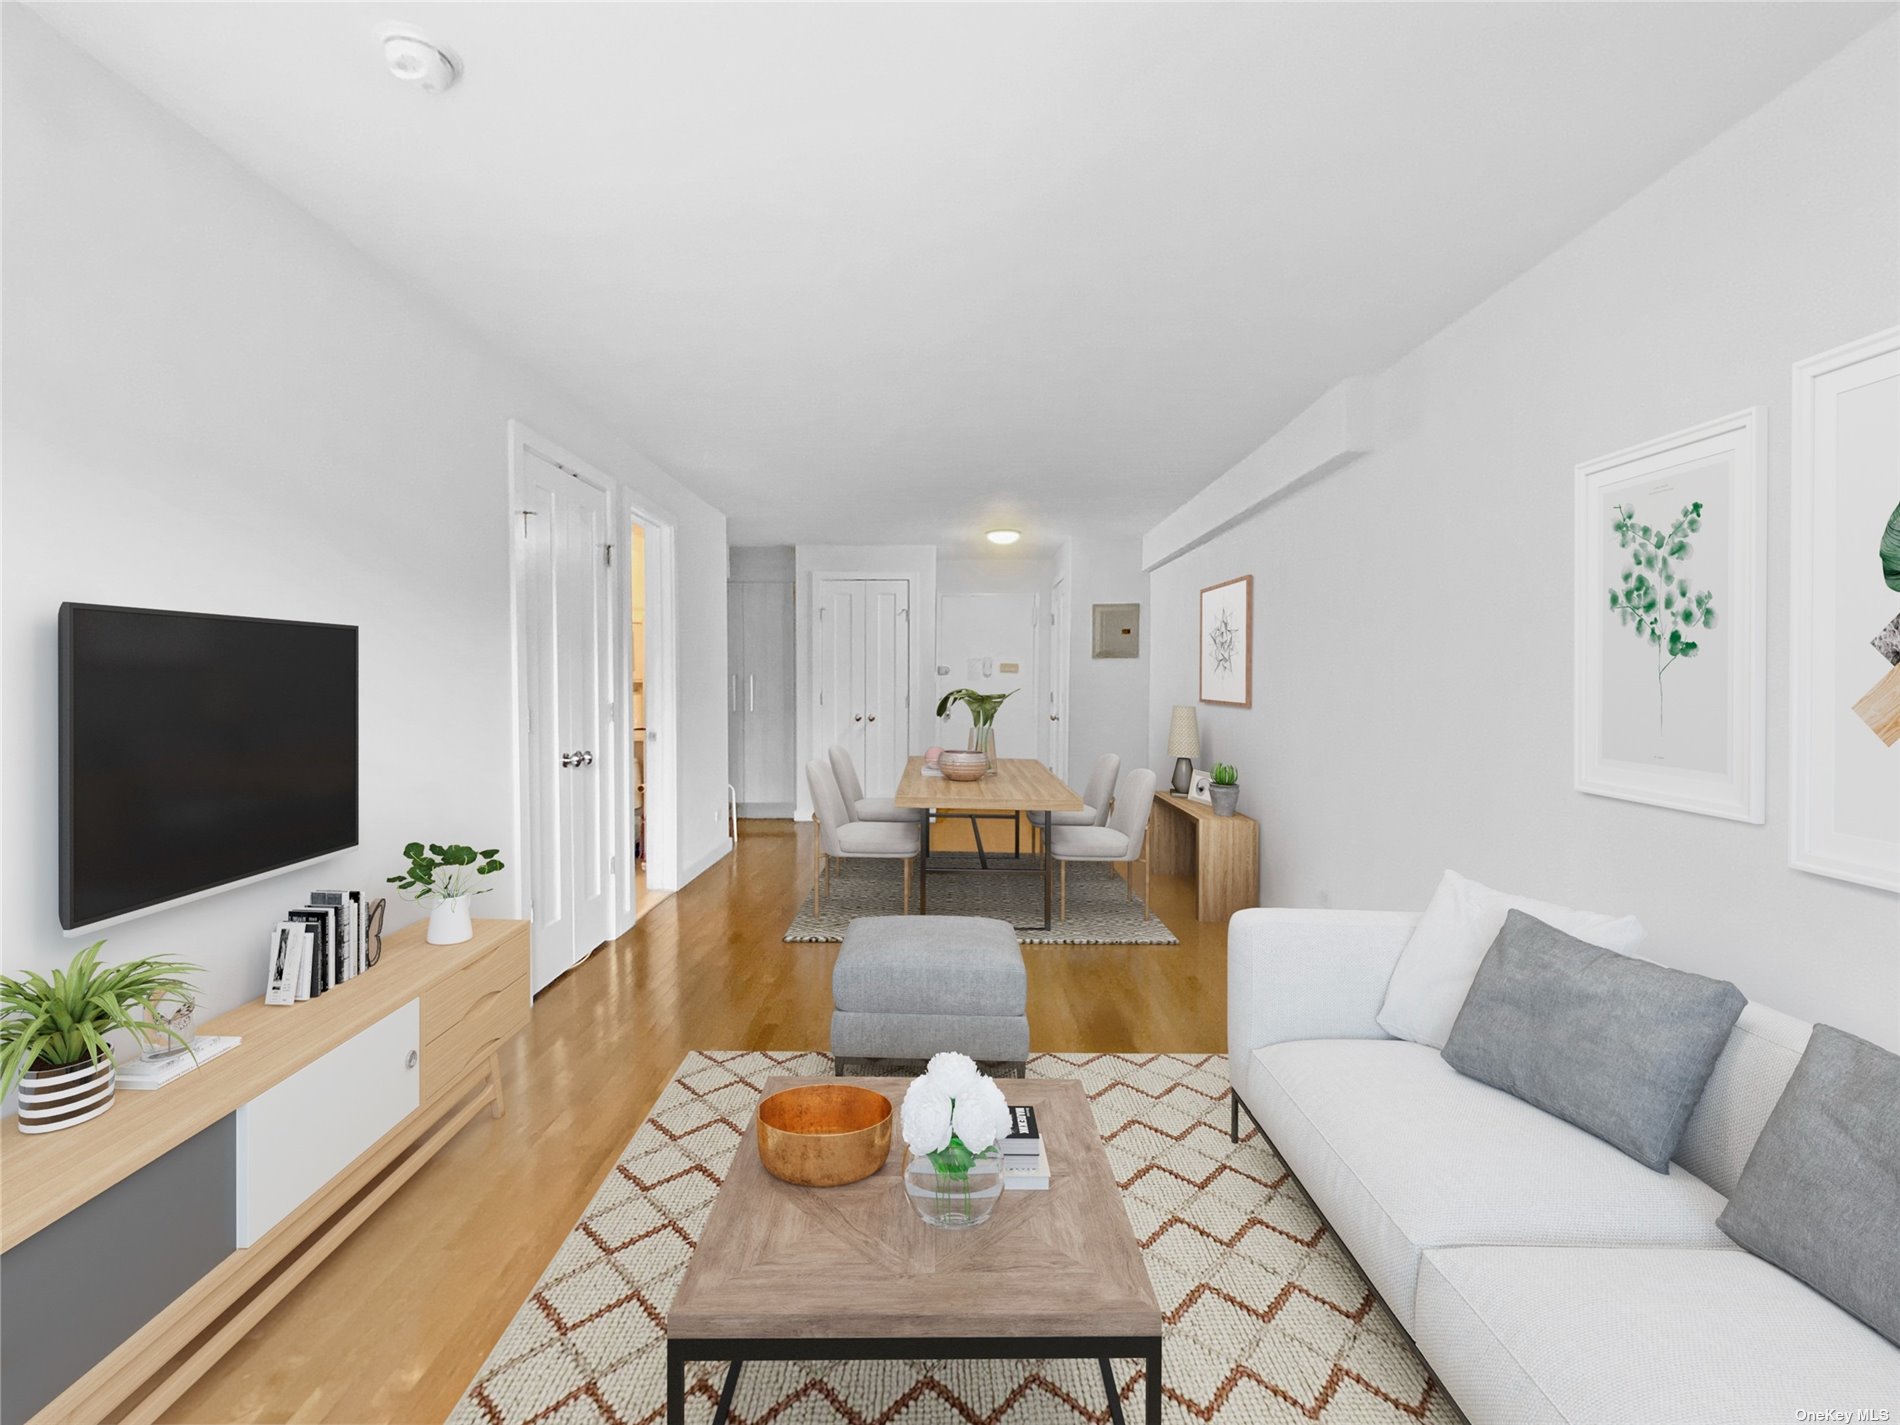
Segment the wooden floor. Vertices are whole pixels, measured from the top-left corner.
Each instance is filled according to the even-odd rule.
[[[827,1047],[834,944],[786,944],[780,939],[809,883],[810,824],[745,822],[737,853],[646,913],[634,931],[601,950],[538,997],[530,1030],[502,1054],[507,1117],[475,1120],[164,1417],[173,1421],[442,1422],[686,1053],[693,1049],[802,1049]],[[1225,928],[1194,921],[1193,885],[1182,878],[1156,877],[1154,907],[1182,942],[1179,946],[1025,946],[1033,1051],[1221,1050],[1225,1042]],[[955,847],[958,828],[945,827],[936,844]]]

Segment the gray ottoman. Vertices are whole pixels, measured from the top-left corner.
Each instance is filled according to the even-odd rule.
[[[890,1061],[919,1062],[940,1051],[960,1051],[996,1071],[1020,1073],[1028,1054],[1025,969],[1016,933],[1008,923],[995,919],[929,915],[865,917],[850,922],[835,966],[831,1046],[840,1073],[868,1073],[890,1068]]]

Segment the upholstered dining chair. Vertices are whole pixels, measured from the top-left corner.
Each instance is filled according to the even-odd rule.
[[[1104,826],[1078,826],[1052,825],[1048,832],[1048,853],[1061,865],[1060,918],[1066,921],[1066,867],[1070,861],[1118,863],[1125,865],[1128,897],[1133,898],[1134,865],[1138,862],[1143,866],[1143,920],[1150,914],[1149,897],[1151,871],[1147,858],[1145,840],[1157,780],[1152,769],[1136,769],[1123,781],[1108,821]]]
[[[876,822],[854,819],[827,760],[815,758],[806,765],[818,834],[814,839],[813,888],[813,912],[822,909],[822,894],[829,894],[832,860],[846,858],[903,860],[902,914],[910,913],[912,864],[922,851],[922,825],[914,820],[906,823]]]
[[[839,790],[855,821],[866,822],[920,822],[929,814],[921,810],[897,807],[893,798],[870,798],[863,795],[861,781],[850,752],[843,745],[834,745],[828,753],[830,765]]]
[[[1104,826],[1108,819],[1120,765],[1120,758],[1114,753],[1104,753],[1098,758],[1082,793],[1083,808],[1070,811],[1029,811],[1026,816],[1039,835],[1046,836],[1049,825],[1080,826]]]

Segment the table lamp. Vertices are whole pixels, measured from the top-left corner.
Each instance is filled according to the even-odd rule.
[[[1177,706],[1173,709],[1167,749],[1167,754],[1176,758],[1171,787],[1176,795],[1185,795],[1190,788],[1193,772],[1192,759],[1199,755],[1200,747],[1195,709],[1191,706]]]

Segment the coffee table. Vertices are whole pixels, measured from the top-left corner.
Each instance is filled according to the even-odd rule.
[[[1110,1362],[1134,1358],[1146,1361],[1145,1418],[1149,1425],[1160,1421],[1162,1325],[1160,1310],[1082,1087],[1074,1080],[1022,1080],[1002,1085],[1010,1102],[1034,1105],[1052,1168],[1047,1191],[1005,1191],[988,1223],[949,1231],[925,1225],[904,1195],[901,1130],[882,1171],[858,1183],[823,1190],[781,1183],[762,1168],[750,1120],[667,1318],[667,1425],[683,1425],[687,1361],[730,1361],[714,1425],[725,1422],[744,1363],[748,1360],[1094,1358],[1100,1362],[1112,1420],[1124,1420]],[[898,1108],[910,1080],[899,1078],[848,1079],[883,1094]],[[763,1095],[802,1083],[838,1081],[775,1077],[763,1086]]]

